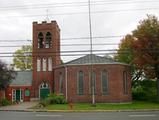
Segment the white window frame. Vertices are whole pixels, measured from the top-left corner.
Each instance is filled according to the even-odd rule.
[[[47,60],[48,59],[44,58],[42,60],[43,69],[42,67],[43,71],[46,71],[47,65],[46,67],[47,63],[46,65],[47,61]]]
[[[48,71],[52,71],[52,57],[49,57],[48,60]]]
[[[41,71],[41,59],[39,58],[37,58],[37,71]]]
[[[16,90],[14,89],[12,89],[12,102],[16,101]]]

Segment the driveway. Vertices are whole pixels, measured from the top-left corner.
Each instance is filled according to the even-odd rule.
[[[21,110],[25,110],[23,111],[27,110],[32,107],[38,104],[38,102],[36,101],[32,101],[30,102],[23,102],[18,104],[7,106],[0,107],[0,110],[3,111],[3,110],[5,111],[14,110],[12,111]]]

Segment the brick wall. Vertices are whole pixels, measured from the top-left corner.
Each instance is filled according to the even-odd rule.
[[[37,24],[39,23],[35,22],[33,24],[33,80],[32,87],[32,98],[39,98],[39,86],[44,82],[46,82],[50,87],[51,93],[53,89],[53,71],[48,71],[48,67],[47,65],[46,70],[47,71],[37,71],[37,58],[40,58],[42,60],[43,58],[47,58],[46,59],[50,57],[52,58],[52,66],[55,66],[61,64],[60,53],[60,30],[56,22],[57,21],[51,21],[51,23],[48,23],[44,21],[44,22]],[[38,35],[41,31],[42,32],[44,36],[44,40],[46,39],[45,36],[47,32],[50,32],[52,36],[51,35],[52,45],[50,48],[38,48]],[[42,68],[42,62],[41,64],[41,70]],[[47,64],[48,65],[48,62]]]
[[[26,88],[28,91],[29,89],[31,94],[31,86],[8,86],[5,93],[6,98],[10,101],[12,101],[12,90],[22,90],[22,93],[23,101],[30,101],[30,96],[25,96],[25,92]]]
[[[95,101],[98,102],[129,102],[132,100],[131,95],[131,84],[130,67],[126,65],[118,64],[105,64],[101,65],[93,65],[93,70],[96,74],[96,90]],[[92,96],[90,93],[90,87],[89,76],[90,66],[86,65],[77,65],[75,66],[67,66],[67,78],[68,94],[67,92],[68,101],[77,102],[91,102],[92,100]],[[80,70],[84,72],[84,95],[78,95],[77,92],[77,72],[81,71]],[[101,71],[102,71],[105,70],[108,72],[108,95],[102,95],[101,80]],[[59,93],[59,74],[60,72],[64,73],[65,79],[63,83],[64,87],[65,86],[66,80],[65,75],[66,69],[63,67],[59,67],[61,68],[56,68],[54,73],[55,77],[55,92],[58,93]],[[128,75],[128,94],[126,95],[124,94],[123,85],[123,71],[127,71]],[[65,87],[63,88],[64,94],[66,97],[66,89]]]

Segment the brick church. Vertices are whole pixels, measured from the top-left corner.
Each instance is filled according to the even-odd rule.
[[[95,55],[95,54],[90,55],[90,54],[84,56],[66,63],[61,64],[60,51],[60,29],[56,21],[52,21],[48,23],[45,20],[41,23],[33,22],[33,50],[32,54],[33,70],[31,71],[18,71],[16,77],[8,87],[6,90],[6,98],[12,101],[24,101],[37,100],[45,98],[50,93],[54,93],[64,95],[67,101],[76,102],[92,102],[92,95],[94,92],[94,98],[96,102],[131,102],[132,98],[131,97],[131,85],[130,66],[126,64],[114,61],[108,58]]]

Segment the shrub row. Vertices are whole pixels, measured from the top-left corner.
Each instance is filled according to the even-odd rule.
[[[62,95],[50,94],[47,98],[41,101],[40,103],[42,106],[46,106],[52,104],[66,104],[67,102],[64,96]]]

